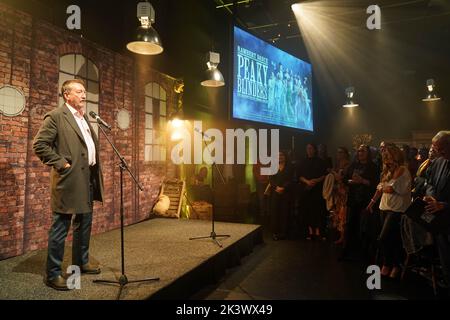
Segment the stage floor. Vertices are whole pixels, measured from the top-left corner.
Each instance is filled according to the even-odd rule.
[[[160,277],[159,281],[127,284],[121,294],[121,299],[185,299],[205,285],[215,281],[222,276],[226,269],[239,263],[240,258],[250,253],[255,245],[262,242],[262,227],[257,225],[215,222],[215,230],[217,234],[229,234],[230,238],[219,238],[224,247],[220,248],[212,239],[189,240],[190,237],[209,236],[211,231],[211,221],[194,220],[155,218],[125,228],[125,273],[130,281],[138,279]],[[0,261],[0,299],[49,299],[53,300],[68,299],[116,299],[119,291],[119,285],[94,284],[93,279],[117,280],[121,273],[120,244],[120,228],[91,238],[90,260],[100,264],[103,272],[99,275],[81,275],[81,289],[62,292],[47,287],[43,282],[47,249],[39,250],[20,256]],[[66,246],[63,270],[71,263],[71,246]]]

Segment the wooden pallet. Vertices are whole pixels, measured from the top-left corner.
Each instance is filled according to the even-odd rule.
[[[168,179],[163,182],[161,190],[160,195],[165,195],[169,197],[170,201],[170,205],[168,210],[166,216],[180,218],[180,213],[183,197],[185,190],[185,182],[181,180],[177,179]]]

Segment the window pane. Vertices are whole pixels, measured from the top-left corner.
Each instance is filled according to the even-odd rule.
[[[152,138],[153,130],[149,129],[146,129],[145,132],[145,144],[152,144],[153,139]]]
[[[86,78],[87,74],[86,69],[87,71],[86,59],[81,55],[76,55],[75,60],[75,75],[78,77]]]
[[[166,101],[166,92],[161,86],[160,88],[160,99],[164,101]]]
[[[154,145],[153,148],[153,160],[158,161],[160,160],[160,146],[156,145]]]
[[[166,161],[166,148],[162,146],[161,149],[161,154],[160,152],[161,157],[160,160],[162,161]]]
[[[60,70],[68,73],[73,74],[75,73],[75,55],[71,54],[67,55],[65,55],[61,57],[60,58]]]
[[[97,67],[92,61],[88,59],[88,66],[87,64],[88,70],[88,79],[96,81],[100,80],[99,79],[99,72]]]
[[[146,145],[144,149],[144,161],[152,161],[152,146],[148,145]]]
[[[145,87],[145,95],[146,95],[151,97],[152,95],[152,91],[153,83],[151,82],[152,83],[148,83]]]
[[[153,144],[162,144],[161,137],[161,132],[159,131],[154,130],[153,133]]]
[[[159,129],[163,131],[166,130],[166,118],[164,117],[160,117],[160,125]]]
[[[146,114],[145,117],[145,128],[148,128],[152,129],[153,127],[153,116],[150,114]]]
[[[98,82],[88,81],[87,94],[87,99],[88,101],[97,102],[99,101],[99,86]]]
[[[160,101],[160,114],[161,116],[165,116],[166,114],[166,102],[164,101]]]
[[[153,99],[149,97],[145,97],[145,112],[150,113],[152,114],[153,112]]]
[[[159,99],[160,95],[159,94],[159,88],[160,88],[159,84],[155,83],[153,83],[153,90],[152,94],[153,93],[152,97],[155,98]]]

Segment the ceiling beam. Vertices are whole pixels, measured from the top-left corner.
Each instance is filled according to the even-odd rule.
[[[216,9],[226,8],[230,6],[233,6],[235,3],[234,1],[226,4],[224,4],[221,0],[222,4],[217,6],[216,5]],[[242,0],[240,1],[236,1],[236,2],[237,5],[242,4],[248,4],[254,0]]]

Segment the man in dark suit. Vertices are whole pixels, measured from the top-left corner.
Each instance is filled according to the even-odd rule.
[[[430,176],[427,180],[427,186],[426,195],[423,199],[427,202],[426,211],[438,215],[450,215],[450,131],[440,131],[432,140],[432,147],[440,158],[434,160],[431,169]],[[434,234],[434,239],[439,250],[439,254],[444,276],[449,286],[449,296],[450,294],[450,241],[449,237],[450,233],[450,225],[446,225],[447,231],[439,234]],[[449,221],[447,218],[445,221]]]
[[[83,81],[75,79],[66,81],[62,86],[61,91],[65,104],[48,113],[44,117],[44,122],[34,140],[33,147],[35,153],[45,165],[52,166],[51,175],[51,206],[53,213],[53,222],[49,232],[46,277],[45,283],[52,288],[59,290],[68,290],[66,281],[62,274],[61,266],[64,254],[65,241],[73,218],[73,237],[72,264],[80,267],[82,273],[99,274],[101,269],[89,262],[89,246],[92,220],[93,200],[102,201],[103,197],[103,180],[100,166],[98,140],[91,126],[85,113],[86,103],[86,91]]]

